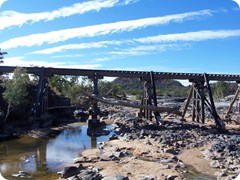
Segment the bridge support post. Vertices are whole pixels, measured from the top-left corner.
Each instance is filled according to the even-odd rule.
[[[202,81],[198,81],[200,82],[193,82],[192,86],[193,94],[193,110],[192,120],[197,122],[199,123],[201,118],[201,121],[204,125],[205,121],[205,104],[204,100],[205,96],[204,91],[204,82]]]
[[[32,113],[30,119],[34,122],[31,122],[35,125],[36,124],[39,119],[40,121],[40,126],[44,126],[50,124],[48,123],[52,123],[49,120],[49,115],[47,110],[48,104],[48,80],[46,76],[45,78],[45,70],[43,66],[40,70],[39,77],[38,87],[36,99],[35,103],[33,104]]]
[[[145,81],[144,84],[144,90],[142,100],[142,104],[145,105],[152,105],[151,98],[151,93],[152,95],[151,89],[151,85],[149,81]],[[142,113],[144,118],[152,120],[152,111],[147,109],[143,109],[145,110],[140,110],[141,112],[139,113]]]
[[[41,103],[41,115],[48,114],[48,109],[47,111],[48,103],[48,80],[45,76],[43,80],[44,87],[42,92]]]
[[[99,112],[100,114],[100,109],[99,109],[97,101],[94,100],[92,104],[91,117],[88,121],[88,127],[90,128],[94,128],[99,126],[100,122],[100,120],[98,118]],[[93,75],[87,77],[90,78],[91,78],[93,82],[93,95],[97,97],[98,97],[99,93],[98,88],[98,81],[99,79],[103,79],[103,77],[98,75],[96,71]]]
[[[192,121],[197,121],[198,123],[201,117],[201,123],[205,123],[205,105],[206,105],[212,116],[215,121],[216,126],[219,128],[224,129],[224,123],[219,116],[216,110],[214,102],[211,88],[209,83],[208,76],[207,74],[203,74],[203,80],[189,80],[193,82],[192,85],[192,87],[188,97],[186,105],[184,109],[182,119],[184,119],[186,112],[190,102],[191,98],[193,98],[192,117]],[[206,94],[208,94],[208,100],[205,95],[205,90],[207,90]]]
[[[191,89],[183,112],[182,119],[186,118],[185,117],[186,112],[190,102],[191,98],[193,98],[192,115],[192,121],[200,122],[200,118],[201,119],[201,123],[205,124],[205,105],[210,112],[212,116],[215,121],[216,126],[221,129],[224,129],[224,124],[220,117],[219,116],[216,110],[214,102],[211,88],[209,83],[208,76],[207,74],[203,74],[204,79],[202,80],[189,80],[192,81],[192,87]],[[206,98],[205,94],[208,94],[208,99]],[[206,93],[205,91],[206,89]]]
[[[154,73],[152,72],[150,72],[150,77],[145,79],[141,79],[139,80],[144,80],[144,90],[142,100],[142,104],[145,105],[152,105],[157,106],[157,98],[156,91],[155,80]],[[140,112],[143,116],[145,118],[152,120],[152,111],[150,110],[144,109],[143,111],[141,108]],[[159,112],[155,111],[154,114],[155,120],[156,118],[156,122],[158,125],[161,118],[161,117]]]
[[[233,113],[232,110],[233,106],[237,99],[240,93],[240,88],[239,84],[240,82],[236,82],[238,83],[238,88],[231,102],[230,103],[229,107],[226,113],[225,118],[226,121],[231,121],[231,114]],[[240,110],[239,108],[238,113],[240,113],[239,110]]]
[[[204,97],[205,99],[204,88],[204,82],[201,81],[199,84],[199,91],[201,106],[201,114],[200,112],[201,116],[201,121],[203,125],[205,122],[205,102]]]
[[[204,78],[206,83],[206,89],[207,87],[210,103],[209,103],[206,98],[206,102],[207,101],[209,105],[210,111],[215,121],[216,126],[221,129],[224,129],[225,128],[225,124],[224,123],[221,119],[217,113],[214,102],[212,94],[212,91],[209,83],[208,76],[205,72],[204,74]]]
[[[195,121],[196,115],[196,106],[197,102],[196,104],[197,98],[197,94],[195,89],[194,88],[193,95],[193,101],[192,114],[192,121]],[[193,86],[195,85],[194,83]]]
[[[41,72],[39,74],[37,94],[35,103],[33,105],[32,111],[31,120],[33,120],[33,124],[35,125],[37,120],[36,120],[40,113],[39,112],[40,106],[40,102],[42,91],[43,80],[44,72],[44,68],[41,68],[40,70]]]
[[[152,97],[154,105],[154,106],[158,106],[157,99],[156,91],[155,80],[154,74],[151,70],[150,74],[152,87]],[[158,125],[161,118],[160,113],[156,111],[155,110],[154,114],[156,121],[156,122]]]

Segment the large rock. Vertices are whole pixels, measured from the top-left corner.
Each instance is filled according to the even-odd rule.
[[[102,176],[97,172],[93,170],[82,170],[80,174],[78,176],[80,180],[101,180],[102,178]]]
[[[61,171],[57,173],[61,178],[66,178],[76,175],[80,173],[80,171],[84,169],[82,165],[83,164],[79,164],[76,166],[70,166],[66,167]]]
[[[108,176],[103,178],[102,180],[128,180],[130,179],[126,176],[121,175],[118,175],[114,176]]]

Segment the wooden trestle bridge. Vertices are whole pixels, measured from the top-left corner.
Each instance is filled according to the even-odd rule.
[[[235,82],[240,83],[240,75],[224,74],[189,73],[158,72],[133,71],[107,70],[76,69],[58,68],[31,67],[22,67],[30,74],[34,74],[39,76],[38,89],[36,99],[32,109],[32,118],[39,118],[46,113],[48,107],[47,106],[46,98],[47,94],[47,84],[48,78],[54,75],[62,75],[81,76],[85,76],[93,80],[93,96],[98,97],[98,80],[108,77],[138,78],[145,83],[143,88],[144,92],[144,97],[142,103],[145,106],[140,106],[141,110],[143,107],[143,116],[147,118],[151,117],[153,112],[157,122],[161,119],[160,112],[165,110],[169,112],[174,111],[158,107],[157,100],[155,84],[156,80],[163,79],[188,80],[192,83],[192,85],[186,104],[182,113],[182,118],[184,119],[188,107],[191,101],[193,103],[192,120],[201,123],[205,123],[205,110],[207,109],[211,114],[218,128],[224,128],[224,122],[219,116],[216,110],[213,97],[212,92],[209,81],[231,81]],[[8,73],[12,73],[16,67],[8,66],[0,66],[0,74]],[[93,105],[93,109],[94,113],[93,118],[97,118],[97,112],[98,106],[96,102]],[[227,114],[228,117],[231,112],[231,109],[234,102],[231,102]],[[239,93],[239,87],[233,99],[235,101]]]

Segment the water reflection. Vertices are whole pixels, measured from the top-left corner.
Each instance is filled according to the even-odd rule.
[[[17,171],[25,171],[30,173],[35,177],[45,177],[46,179],[57,178],[56,173],[57,171],[61,170],[64,165],[73,161],[73,159],[80,155],[83,150],[97,147],[97,142],[104,141],[108,138],[108,136],[94,137],[89,137],[87,134],[87,125],[77,125],[65,130],[64,130],[58,135],[54,138],[46,140],[40,139],[34,139],[27,136],[23,136],[17,139],[8,141],[0,142],[0,171],[6,178],[11,179],[12,175],[19,172]]]

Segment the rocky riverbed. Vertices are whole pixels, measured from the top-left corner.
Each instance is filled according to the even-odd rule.
[[[66,166],[62,171],[58,173],[60,178],[65,179],[84,179],[125,180],[129,179],[138,180],[150,180],[194,179],[194,177],[209,179],[227,180],[239,178],[240,170],[240,129],[239,125],[229,127],[224,131],[217,130],[214,126],[197,124],[189,121],[184,122],[179,120],[181,118],[176,116],[165,119],[161,121],[161,125],[157,125],[153,122],[148,120],[136,117],[136,112],[126,108],[119,108],[107,107],[110,113],[107,119],[112,122],[114,128],[115,134],[110,137],[108,141],[101,143],[98,149],[84,151],[81,156],[74,159],[73,163]]]

